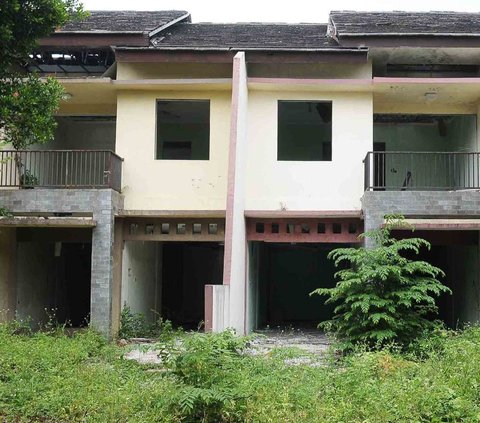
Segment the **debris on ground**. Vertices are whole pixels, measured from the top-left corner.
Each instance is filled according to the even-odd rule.
[[[272,329],[268,329],[256,331],[257,334],[262,335],[252,342],[253,346],[257,348],[268,350],[275,348],[297,348],[312,354],[322,355],[326,353],[331,343],[326,334],[322,331],[309,329],[307,330],[288,328],[276,328]]]
[[[274,349],[281,348],[293,348],[305,352],[305,356],[294,357],[285,359],[285,364],[290,365],[308,365],[314,367],[323,365],[321,360],[326,353],[330,345],[329,339],[322,331],[316,330],[307,330],[288,328],[271,328],[263,330],[255,331],[259,336],[254,338],[244,353],[251,356],[268,356]],[[124,358],[128,360],[134,360],[141,364],[150,365],[154,365],[163,364],[159,355],[160,351],[156,349],[154,344],[158,340],[145,338],[135,338],[127,341],[123,340],[116,341],[119,346],[124,346],[131,345],[132,349],[124,354]],[[181,340],[178,340],[176,347],[181,347]]]

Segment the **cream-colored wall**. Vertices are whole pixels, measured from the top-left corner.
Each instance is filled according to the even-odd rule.
[[[116,153],[123,157],[122,193],[125,197],[125,210],[225,210],[227,187],[227,169],[230,127],[230,106],[231,96],[230,92],[127,91],[118,93]],[[210,99],[210,159],[194,161],[186,160],[155,160],[156,138],[156,99]]]
[[[368,93],[329,93],[323,95],[319,93],[291,92],[285,93],[249,91],[247,183],[246,202],[246,210],[279,210],[283,208],[290,210],[359,210],[361,206],[360,199],[363,193],[364,175],[364,167],[362,162],[366,154],[373,146],[373,106],[372,95]],[[316,100],[333,102],[332,135],[332,162],[309,162],[277,161],[277,100]]]

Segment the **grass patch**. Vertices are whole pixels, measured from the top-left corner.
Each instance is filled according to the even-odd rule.
[[[27,421],[50,422],[80,421],[85,422],[398,422],[476,422],[480,420],[480,327],[471,327],[460,333],[441,333],[423,340],[418,352],[402,355],[389,351],[370,352],[361,350],[342,360],[327,360],[322,368],[305,364],[289,365],[287,360],[301,353],[293,350],[280,350],[263,356],[252,356],[243,354],[249,339],[238,338],[227,332],[215,335],[183,335],[181,343],[162,341],[162,349],[165,359],[160,372],[152,371],[152,366],[143,366],[121,358],[126,350],[106,341],[90,329],[70,336],[60,331],[45,333],[24,333],[7,325],[0,325],[0,419],[9,422]]]

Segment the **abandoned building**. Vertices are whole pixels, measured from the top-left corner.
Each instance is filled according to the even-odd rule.
[[[81,22],[72,22],[39,43],[24,71],[56,76],[67,92],[58,113],[55,140],[27,151],[0,150],[0,204],[14,214],[0,219],[0,318],[28,318],[39,323],[51,314],[78,327],[89,323],[109,336],[117,333],[123,305],[152,319],[161,316],[180,326],[216,331],[232,326],[239,334],[270,326],[310,326],[329,318],[333,311],[318,297],[308,297],[313,288],[333,286],[335,269],[326,256],[335,247],[361,245],[360,232],[382,226],[386,213],[401,213],[434,247],[422,256],[443,269],[454,295],[440,299],[440,316],[449,326],[480,320],[480,135],[476,125],[480,114],[480,14],[436,12],[426,13],[387,13],[331,12],[328,24],[229,24],[193,23],[187,11],[131,12],[97,11]]]

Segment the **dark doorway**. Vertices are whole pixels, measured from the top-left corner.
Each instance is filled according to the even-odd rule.
[[[452,290],[452,294],[443,294],[438,298],[437,303],[439,310],[438,316],[431,316],[441,320],[449,327],[455,329],[461,327],[465,324],[477,322],[480,317],[480,272],[479,259],[478,232],[474,231],[416,231],[412,234],[408,231],[394,231],[394,236],[398,238],[407,237],[420,237],[428,240],[432,245],[430,250],[423,248],[419,255],[411,254],[405,255],[412,259],[425,261],[443,270],[445,276],[438,279]]]
[[[18,318],[30,320],[34,328],[51,321],[69,326],[78,327],[88,326],[90,314],[92,235],[92,230],[64,228],[19,228],[17,232],[17,251],[16,310]]]
[[[62,260],[64,267],[64,276],[58,281],[60,285],[64,284],[64,297],[59,302],[57,307],[58,313],[58,317],[61,318],[61,312],[63,315],[63,320],[70,323],[73,327],[80,327],[88,325],[89,321],[90,307],[91,281],[91,244],[63,243]]]
[[[223,284],[223,263],[224,247],[218,243],[210,242],[206,243],[196,242],[169,242],[163,244],[163,255],[162,260],[163,264],[162,279],[162,306],[161,311],[162,317],[171,321],[176,326],[181,326],[185,329],[198,329],[204,320],[204,290],[206,284]]]
[[[333,249],[331,244],[274,244],[266,243],[261,246],[259,259],[258,328],[277,327],[315,328],[320,322],[331,319],[333,314],[333,306],[324,304],[325,298],[316,295],[310,296],[310,292],[320,287],[331,287],[335,286],[334,274],[336,270],[332,261],[327,258],[328,253]]]

